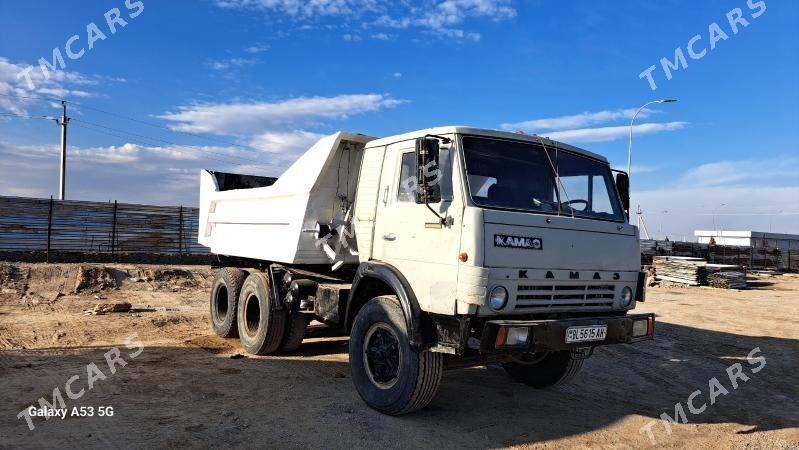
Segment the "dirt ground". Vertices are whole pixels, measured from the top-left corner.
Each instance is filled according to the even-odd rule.
[[[347,362],[346,338],[309,338],[296,353],[273,357],[243,357],[237,341],[214,337],[207,318],[207,299],[212,270],[202,266],[177,266],[0,264],[0,448],[85,447],[240,447],[405,448],[418,447],[645,448],[653,446],[642,428],[649,424],[657,446],[671,448],[799,448],[799,275],[752,276],[753,289],[738,291],[707,288],[650,287],[647,300],[636,311],[657,313],[656,340],[631,346],[600,347],[571,384],[552,390],[535,390],[511,381],[499,366],[446,371],[438,396],[425,411],[402,417],[386,417],[364,406],[352,385]],[[42,397],[52,403],[55,388],[63,396],[71,415],[73,406],[86,407],[84,416],[32,420],[33,430],[17,415]],[[99,315],[87,314],[99,303],[130,302],[132,311]],[[663,412],[673,416],[679,402],[689,422],[671,426],[670,434],[660,417]],[[738,362],[743,374],[734,388],[726,369]],[[120,352],[111,372],[106,355],[113,359],[115,347]],[[693,403],[695,415],[686,404],[694,391]],[[114,415],[99,416],[110,406]]]

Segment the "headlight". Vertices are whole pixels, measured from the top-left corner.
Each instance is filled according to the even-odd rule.
[[[508,293],[506,289],[501,286],[497,286],[492,289],[489,294],[488,303],[489,307],[494,311],[498,311],[502,309],[506,306],[508,297]]]
[[[625,308],[629,307],[632,302],[633,298],[633,294],[631,288],[627,286],[626,286],[622,289],[621,294],[621,307]]]

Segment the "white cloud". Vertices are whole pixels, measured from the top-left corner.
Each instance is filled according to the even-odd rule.
[[[731,160],[706,163],[687,170],[681,175],[674,177],[674,183],[659,188],[637,191],[633,185],[632,206],[641,205],[649,232],[659,238],[668,236],[672,239],[692,238],[694,229],[732,229],[799,233],[799,208],[794,206],[799,195],[799,157],[756,160]]]
[[[301,126],[314,124],[321,120],[342,119],[354,115],[397,106],[401,101],[382,94],[362,94],[358,95],[341,95],[330,97],[300,97],[277,102],[270,102],[203,104],[179,107],[177,111],[163,114],[160,118],[168,121],[172,129],[180,131],[229,135],[255,135],[265,131],[290,129]]]
[[[268,51],[271,47],[267,44],[266,44],[257,43],[253,45],[245,48],[244,50],[246,53],[253,54],[257,54],[262,53]]]
[[[516,131],[520,130],[525,131],[562,130],[571,129],[604,123],[623,119],[630,120],[636,112],[636,108],[607,110],[593,112],[585,112],[578,114],[547,118],[537,119],[513,123],[505,123],[501,125],[502,130]],[[644,119],[648,117],[656,111],[648,109],[643,109],[637,117]]]
[[[452,38],[458,40],[468,40],[474,42],[478,42],[482,39],[482,35],[478,33],[472,32],[468,32],[464,30],[455,28],[433,28],[430,33],[436,34],[442,37]]]
[[[480,33],[464,30],[463,26],[469,19],[487,19],[497,22],[515,18],[517,13],[511,0],[428,0],[413,2],[405,1],[399,2],[387,0],[316,0],[305,2],[294,0],[215,0],[219,7],[231,9],[253,9],[275,14],[282,14],[299,21],[317,20],[330,16],[347,21],[358,20],[363,28],[420,29],[429,34],[459,40],[479,41],[481,37]],[[371,36],[376,39],[386,39],[391,37],[384,33],[376,33]]]
[[[485,17],[495,21],[507,20],[515,17],[517,13],[508,0],[446,0],[439,3],[433,8],[429,10],[416,20],[418,24],[434,28],[444,28],[461,24],[469,17]]]
[[[632,164],[631,170],[634,174],[651,173],[658,171],[661,167],[642,165],[638,165]],[[626,171],[628,166],[613,166],[614,170]]]
[[[650,236],[662,239],[667,236],[672,240],[693,240],[693,231],[698,229],[711,230],[715,229],[769,231],[799,234],[798,208],[792,206],[799,197],[799,186],[769,187],[735,186],[713,187],[700,187],[687,186],[663,188],[637,192],[633,191],[632,200],[633,209],[640,203]]]
[[[95,95],[83,89],[76,89],[75,86],[90,86],[99,84],[100,77],[88,77],[78,73],[61,70],[50,72],[49,78],[45,78],[37,64],[29,73],[35,88],[29,91],[25,77],[19,75],[30,66],[26,64],[13,63],[8,58],[0,57],[0,110],[5,110],[22,115],[27,115],[27,110],[32,100],[21,97],[51,96],[63,98],[68,97],[90,97]]]
[[[468,18],[475,17],[487,18],[493,21],[497,22],[514,18],[518,14],[509,0],[446,0],[437,4],[434,8],[428,9],[411,19],[410,23],[426,28],[428,32],[445,37],[476,42],[481,40],[481,34],[474,32],[470,32],[456,27],[464,23]]]
[[[220,7],[234,9],[257,9],[266,11],[279,12],[294,17],[303,17],[310,18],[320,16],[335,16],[357,14],[367,11],[382,9],[385,2],[381,0],[314,0],[305,2],[297,0],[216,0],[216,4]]]
[[[258,62],[254,59],[244,58],[231,58],[224,60],[212,60],[207,62],[208,66],[215,70],[224,71],[229,69],[233,69],[247,67],[255,65]]]
[[[770,159],[765,160],[721,161],[703,164],[686,172],[680,179],[681,184],[691,184],[699,186],[725,186],[738,184],[753,185],[765,181],[774,182],[781,179],[799,180],[799,158],[783,158],[778,160]]]
[[[571,143],[606,142],[628,137],[630,128],[628,124],[624,126],[616,126],[593,128],[579,129],[550,132],[544,134],[551,139]],[[639,136],[677,130],[681,129],[689,124],[686,122],[675,121],[666,123],[647,123],[635,125],[633,128],[634,136]]]
[[[119,201],[154,204],[180,204],[197,207],[200,169],[209,168],[216,170],[272,176],[279,175],[285,168],[285,163],[260,165],[258,161],[250,165],[232,164],[235,158],[252,157],[254,153],[234,146],[210,146],[191,148],[168,146],[146,146],[129,143],[119,145],[84,147],[69,146],[68,150],[67,197],[73,199],[105,201],[115,199]],[[57,193],[59,156],[60,150],[59,145],[16,145],[0,141],[3,167],[9,173],[25,173],[19,177],[0,177],[0,191],[6,195],[19,195],[45,198]]]
[[[281,162],[285,163],[293,160],[307,150],[315,143],[325,135],[302,130],[296,130],[294,131],[277,131],[261,133],[252,137],[249,142],[249,145],[278,158]]]

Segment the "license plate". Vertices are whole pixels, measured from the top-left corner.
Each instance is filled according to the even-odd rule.
[[[601,341],[606,338],[607,330],[607,325],[596,325],[592,326],[585,326],[571,327],[567,328],[566,333],[565,342],[570,343],[592,341]]]

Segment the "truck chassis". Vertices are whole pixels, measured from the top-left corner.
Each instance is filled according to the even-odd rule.
[[[423,312],[417,305],[412,291],[399,272],[381,262],[369,262],[330,271],[328,266],[294,266],[257,260],[220,256],[216,266],[218,271],[211,289],[210,316],[214,331],[223,338],[239,338],[246,352],[258,355],[290,352],[297,349],[307,334],[350,337],[350,365],[356,389],[369,406],[387,414],[398,415],[421,409],[431,401],[437,391],[443,370],[500,363],[512,378],[535,388],[544,388],[564,383],[573,378],[597,346],[653,339],[655,315],[608,312],[587,317],[576,314],[534,314],[499,320],[468,316],[444,316]],[[567,328],[597,325],[607,325],[607,335],[603,341],[570,344],[564,343]],[[527,329],[523,340],[510,341],[507,334]],[[320,323],[309,330],[308,325],[314,320]]]

